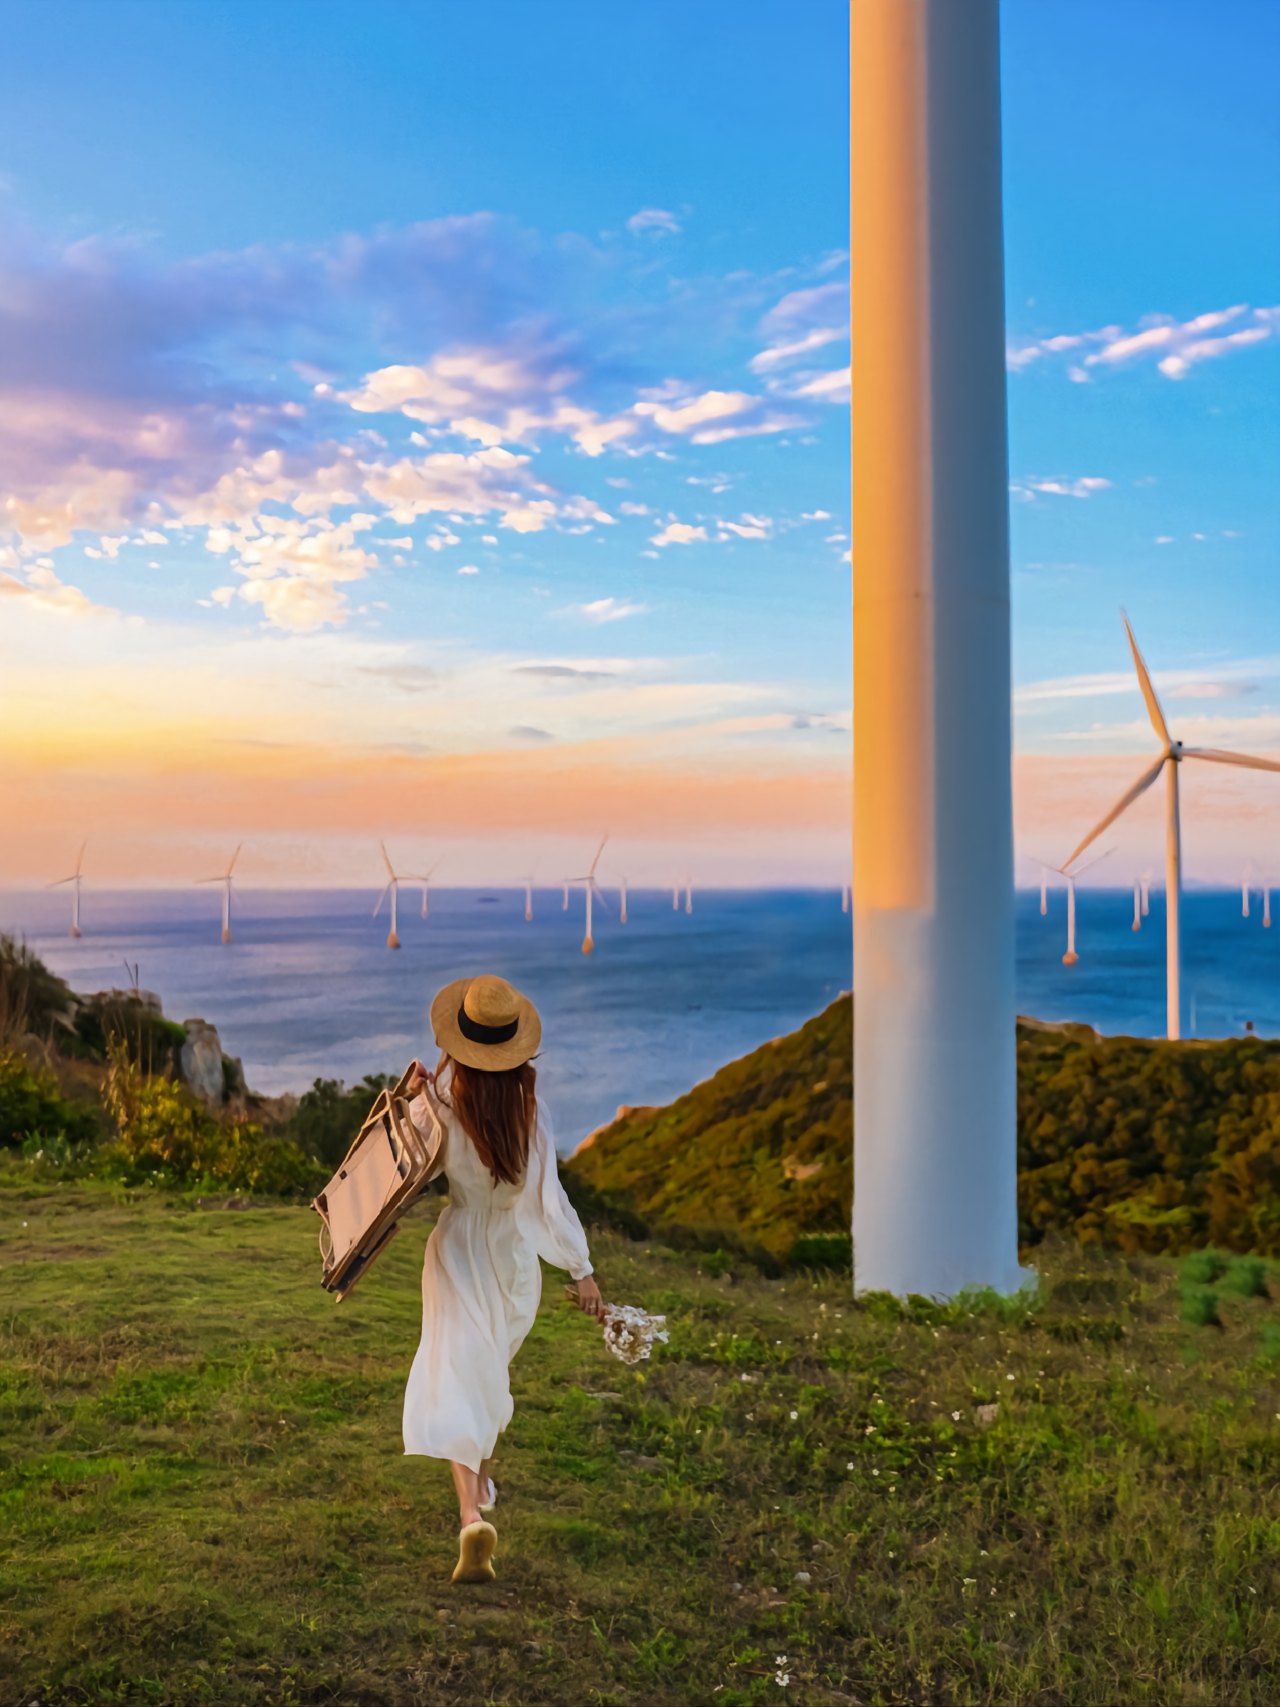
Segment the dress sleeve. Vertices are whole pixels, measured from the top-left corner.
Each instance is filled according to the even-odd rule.
[[[573,1280],[579,1280],[592,1273],[586,1236],[577,1213],[569,1202],[559,1179],[555,1153],[548,1125],[540,1110],[530,1144],[529,1157],[521,1205],[531,1241],[542,1258],[554,1266],[567,1270]]]

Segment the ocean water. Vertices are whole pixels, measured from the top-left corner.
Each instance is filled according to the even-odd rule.
[[[536,1000],[545,1022],[538,1082],[564,1152],[620,1105],[666,1101],[765,1040],[795,1028],[852,983],[851,923],[834,891],[696,892],[693,914],[672,911],[670,891],[632,891],[627,926],[597,907],[594,956],[581,955],[582,896],[575,893],[566,914],[559,889],[535,892],[533,922],[524,920],[522,890],[432,890],[429,919],[420,919],[418,897],[406,888],[400,912],[401,951],[385,949],[386,918],[371,919],[372,896],[362,891],[236,891],[232,944],[219,944],[219,892],[86,892],[80,941],[67,938],[68,892],[0,893],[0,927],[20,934],[78,991],[125,986],[127,962],[176,1020],[199,1016],[217,1025],[226,1052],[241,1057],[249,1084],[264,1093],[305,1090],[317,1076],[356,1081],[369,1071],[399,1071],[412,1056],[435,1060],[426,1017],[431,996],[445,981],[484,970],[503,974]],[[1033,892],[1018,897],[1018,1005],[1044,1020],[1084,1020],[1105,1032],[1160,1036],[1164,1026],[1164,912],[1158,891],[1141,933],[1131,932],[1132,892],[1089,889],[1078,895],[1078,966],[1064,969],[1065,896],[1052,892],[1046,919]],[[1244,921],[1238,892],[1190,891],[1184,898],[1184,983],[1198,1036],[1240,1035],[1249,1020],[1261,1035],[1280,1035],[1280,906],[1275,929],[1261,929],[1259,901]]]

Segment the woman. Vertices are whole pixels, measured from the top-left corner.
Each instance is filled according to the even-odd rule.
[[[551,1136],[536,1104],[534,1057],[541,1038],[540,1018],[530,1002],[500,977],[482,976],[450,983],[436,996],[430,1012],[434,1034],[443,1054],[433,1076],[417,1065],[411,1087],[422,1086],[409,1109],[417,1124],[431,1126],[428,1101],[445,1129],[443,1157],[451,1197],[427,1243],[423,1274],[423,1331],[407,1384],[403,1425],[405,1452],[449,1460],[460,1510],[459,1556],[454,1582],[492,1580],[496,1530],[483,1516],[497,1501],[490,1464],[499,1436],[513,1416],[508,1367],[533,1324],[541,1293],[540,1257],[570,1273],[581,1309],[600,1320],[604,1308],[581,1224],[559,1182]]]

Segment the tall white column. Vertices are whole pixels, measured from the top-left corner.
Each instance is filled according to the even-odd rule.
[[[853,379],[855,1124],[854,1289],[947,1296],[974,1284],[1009,1291],[1021,1284],[1016,1245],[1014,906],[1011,784],[1010,651],[998,18],[995,0],[851,0],[851,208]]]
[[[1179,786],[1179,762],[1171,757],[1166,766],[1166,943],[1167,965],[1167,1035],[1170,1040],[1179,1040],[1181,1036],[1181,989],[1180,922],[1181,866]]]

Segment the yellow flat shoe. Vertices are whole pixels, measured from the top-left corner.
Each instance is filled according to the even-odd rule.
[[[497,1531],[491,1523],[481,1521],[466,1526],[459,1533],[459,1558],[452,1575],[453,1583],[481,1583],[494,1580],[496,1574],[491,1563],[497,1544]]]

